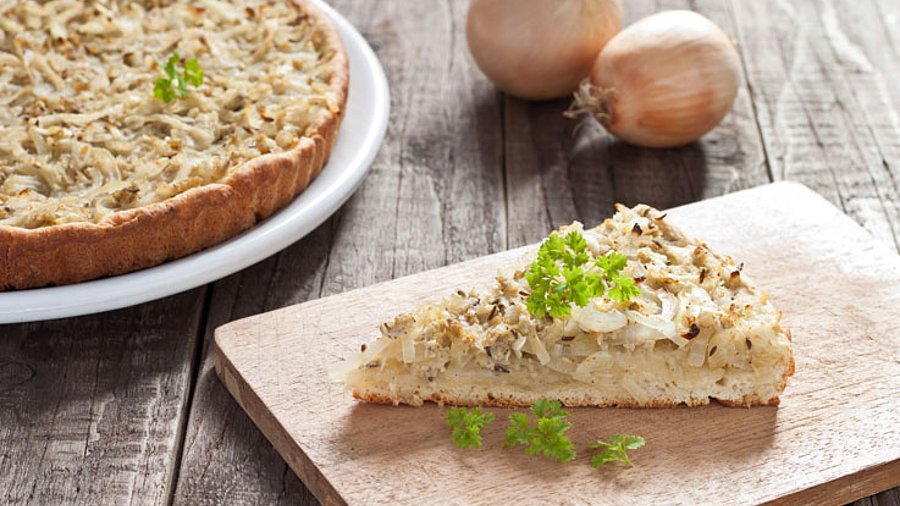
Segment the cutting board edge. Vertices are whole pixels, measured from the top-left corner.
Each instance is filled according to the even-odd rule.
[[[213,345],[214,365],[217,376],[244,412],[259,429],[278,454],[296,474],[321,504],[329,506],[347,506],[348,504],[332,485],[328,478],[311,460],[298,442],[294,440],[272,411],[265,408],[265,404],[252,388],[249,388],[249,383],[222,350],[219,340],[221,336],[216,328]],[[281,447],[287,448],[291,446],[300,454],[299,460],[282,452]],[[259,409],[248,409],[248,403],[259,407]],[[247,389],[241,386],[248,385]]]
[[[226,330],[240,323],[242,325],[255,320],[268,317],[274,313],[289,311],[294,307],[310,304],[325,304],[334,298],[349,296],[362,291],[380,287],[393,283],[402,282],[407,279],[425,272],[437,272],[473,262],[481,262],[494,257],[507,255],[514,256],[531,248],[535,248],[538,244],[531,244],[493,253],[460,262],[417,272],[365,286],[315,299],[310,300],[238,319],[222,325],[216,328],[215,332],[218,337],[220,330]],[[807,186],[801,183],[793,181],[781,181],[742,190],[691,203],[678,206],[665,210],[664,212],[677,211],[691,206],[702,205],[707,205],[712,202],[742,194],[771,191],[775,189],[793,187],[812,197],[825,203],[846,219],[853,221],[823,197]]]
[[[797,504],[819,504],[835,506],[851,503],[859,499],[871,496],[896,487],[900,487],[900,480],[891,482],[891,476],[900,476],[900,458],[861,469],[854,473],[842,476],[836,479],[792,492],[764,503],[768,506],[789,506]]]

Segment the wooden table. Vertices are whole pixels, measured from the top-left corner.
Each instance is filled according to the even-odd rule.
[[[316,502],[224,389],[213,372],[209,346],[214,327],[237,318],[537,241],[551,228],[578,218],[592,224],[609,215],[613,202],[643,202],[665,208],[781,179],[799,180],[824,195],[887,244],[900,248],[900,4],[895,0],[625,0],[628,22],[663,8],[693,8],[713,19],[739,43],[746,77],[734,108],[723,124],[697,144],[674,150],[642,149],[615,142],[591,124],[580,127],[560,115],[569,102],[527,103],[499,94],[474,66],[465,47],[463,1],[335,0],[334,5],[360,29],[381,58],[392,87],[392,119],[383,148],[362,188],[338,213],[310,235],[279,254],[219,282],[142,306],[87,317],[0,327],[0,503],[78,504],[303,504]],[[899,488],[859,500],[858,504],[900,505]]]

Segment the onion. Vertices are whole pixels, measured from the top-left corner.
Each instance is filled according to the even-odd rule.
[[[660,315],[662,319],[669,321],[674,320],[678,309],[678,300],[675,296],[664,289],[660,289],[655,292],[662,303],[662,307]]]
[[[414,339],[411,332],[406,332],[399,338],[402,346],[402,355],[404,363],[412,363],[416,361],[416,352]]]
[[[621,345],[637,344],[645,342],[666,339],[665,335],[651,327],[636,323],[632,323],[623,328],[617,335],[614,344],[623,344]]]
[[[526,338],[524,334],[518,334],[514,342],[512,343],[511,347],[517,357],[521,357],[521,352],[526,342]]]
[[[536,356],[541,364],[544,365],[550,361],[550,357],[544,345],[536,334],[532,333],[528,338],[527,343],[528,349],[525,351],[528,351]]]
[[[548,362],[545,366],[550,369],[567,375],[571,375],[575,373],[576,368],[575,364],[570,361],[557,357]]]
[[[571,315],[572,320],[576,321],[581,329],[590,332],[610,332],[623,327],[627,324],[628,320],[621,312],[614,310],[607,312],[599,311],[589,306],[582,308],[573,308]]]
[[[397,341],[387,338],[380,338],[368,345],[367,344],[365,351],[357,351],[350,355],[346,360],[335,365],[329,368],[327,372],[329,378],[335,381],[343,381],[344,377],[353,370],[363,367],[372,360],[377,358],[392,345]]]
[[[627,142],[646,147],[675,147],[695,141],[718,124],[731,108],[737,93],[740,77],[740,63],[738,54],[731,39],[710,20],[692,11],[675,10],[661,12],[643,19],[624,29],[605,46],[595,61],[590,78],[581,85],[568,115],[589,111],[610,133]]]
[[[590,72],[595,58],[607,41],[621,29],[621,0],[472,0],[468,11],[466,31],[469,48],[478,66],[498,87],[511,94],[527,99],[542,100],[562,97],[573,93],[580,83]]]
[[[705,330],[692,340],[690,342],[687,362],[692,367],[700,367],[705,363],[709,340],[711,332]]]
[[[591,378],[591,373],[596,369],[609,369],[612,362],[612,356],[606,351],[599,351],[584,359],[576,368],[573,376],[576,380],[590,382]]]
[[[571,341],[566,345],[564,355],[570,357],[585,357],[597,352],[600,348],[596,338],[586,334],[581,334],[583,335]]]
[[[676,331],[675,323],[657,316],[646,316],[633,310],[626,310],[625,313],[628,318],[638,324],[653,330],[657,332],[674,343],[680,348],[690,341],[678,335]]]
[[[709,349],[716,348],[715,353],[708,356],[707,362],[710,368],[714,369],[738,362],[734,344],[735,337],[733,335],[733,331],[720,331],[712,336],[709,341]]]

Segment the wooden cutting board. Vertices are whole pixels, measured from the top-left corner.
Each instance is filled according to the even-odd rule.
[[[509,410],[496,409],[497,421],[484,430],[485,448],[479,452],[454,448],[444,421],[445,409],[430,404],[422,408],[374,406],[355,401],[326,371],[376,335],[378,323],[396,313],[409,310],[425,298],[439,297],[457,288],[486,288],[499,268],[531,251],[525,247],[235,321],[216,330],[217,372],[229,390],[306,485],[324,504],[643,504],[696,503],[741,504],[760,502],[842,504],[900,484],[900,258],[811,190],[794,183],[778,183],[670,210],[669,219],[717,250],[747,263],[744,272],[767,292],[793,332],[797,372],[789,382],[780,407],[664,409],[573,409],[571,436],[579,450],[594,437],[633,432],[645,436],[647,445],[633,454],[638,466],[632,469],[610,466],[598,471],[588,465],[589,453],[581,450],[576,461],[562,464],[500,447]]]

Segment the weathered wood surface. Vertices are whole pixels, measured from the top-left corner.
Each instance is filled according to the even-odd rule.
[[[612,201],[646,202],[665,208],[780,179],[799,180],[821,192],[887,245],[900,242],[899,176],[900,156],[900,4],[894,0],[632,0],[626,7],[626,22],[664,8],[693,8],[712,18],[738,42],[747,75],[734,110],[718,128],[695,145],[673,150],[645,150],[614,142],[590,124],[579,129],[559,116],[567,101],[533,104],[502,96],[478,73],[465,51],[464,1],[338,0],[333,3],[366,36],[382,60],[392,86],[392,117],[386,142],[365,184],[340,212],[310,236],[278,255],[209,287],[129,310],[41,324],[0,326],[0,503],[159,503],[171,499],[180,504],[303,504],[313,500],[211,373],[208,347],[212,327],[240,317],[536,241],[551,226],[575,219],[593,223],[608,214]],[[900,506],[900,491],[895,489],[858,503]],[[90,402],[91,396],[115,392],[112,403]],[[77,451],[76,441],[93,451]]]
[[[838,504],[900,484],[900,447],[886,442],[900,440],[900,413],[894,405],[900,386],[900,364],[890,349],[900,328],[892,312],[900,302],[900,257],[817,194],[797,183],[780,182],[669,210],[666,220],[708,243],[714,250],[746,260],[745,273],[767,291],[792,331],[797,368],[777,408],[730,409],[716,406],[679,410],[616,410],[572,409],[572,437],[581,455],[573,465],[559,466],[500,448],[505,424],[494,424],[484,429],[485,445],[476,455],[461,452],[451,443],[444,419],[446,410],[432,404],[416,409],[369,405],[352,399],[343,386],[330,379],[328,371],[372,338],[379,323],[426,300],[459,288],[484,290],[492,285],[494,273],[521,262],[534,247],[512,250],[250,317],[216,329],[216,371],[235,398],[316,496],[325,504],[429,504],[452,499],[455,504],[498,504],[514,497],[517,504],[585,503],[630,504],[637,498],[646,503],[703,503],[715,496],[718,504],[781,502],[785,504]],[[622,473],[607,471],[600,477],[577,442],[624,429],[643,435],[649,443],[640,453],[640,466]],[[816,277],[808,276],[808,259],[816,258]],[[506,420],[506,410],[494,410],[498,420]],[[839,290],[846,296],[837,302],[832,295]]]
[[[183,438],[185,408],[193,382],[192,368],[196,355],[206,289],[202,288],[155,302],[98,316],[28,324],[0,326],[0,504],[163,504],[175,489],[173,479]]]
[[[733,4],[747,76],[771,173],[774,179],[789,179],[803,182],[839,206],[879,239],[897,248],[900,243],[900,109],[900,55],[896,32],[900,22],[900,2],[885,2],[824,0],[743,2],[735,0]]]

